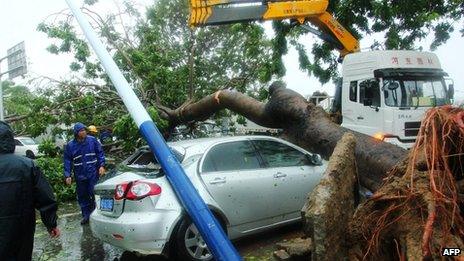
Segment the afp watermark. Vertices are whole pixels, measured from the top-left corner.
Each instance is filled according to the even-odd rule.
[[[457,248],[443,248],[442,252],[442,256],[459,256],[461,253],[462,252],[461,249]]]

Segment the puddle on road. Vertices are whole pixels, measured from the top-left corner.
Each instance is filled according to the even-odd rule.
[[[50,238],[38,216],[34,244],[33,259],[38,261],[51,260],[69,260],[96,261],[133,260],[142,261],[149,260],[154,261],[167,260],[164,258],[151,256],[149,257],[137,257],[130,253],[102,242],[92,236],[89,224],[84,226],[80,225],[81,215],[77,203],[68,203],[59,205],[58,221],[58,225],[61,231],[61,237],[54,239]],[[245,238],[233,243],[246,261],[265,260],[272,260],[271,256],[275,248],[275,243],[285,240],[302,236],[301,229],[301,225],[293,225]]]
[[[80,223],[81,217],[80,210],[77,204],[64,204],[60,205],[58,225],[61,231],[61,236],[56,239],[51,239],[39,218],[37,223],[34,243],[33,260],[112,260],[121,256],[123,251],[105,243],[93,237],[89,225],[81,226]]]

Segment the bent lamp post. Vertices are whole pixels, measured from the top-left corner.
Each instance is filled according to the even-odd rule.
[[[242,260],[240,256],[203,200],[200,196],[187,176],[176,158],[170,150],[159,131],[147,112],[110,55],[103,45],[75,2],[72,0],[66,0],[67,3],[83,31],[88,41],[94,50],[124,103],[156,158],[166,173],[168,179],[185,209],[188,213],[204,239],[216,260]]]

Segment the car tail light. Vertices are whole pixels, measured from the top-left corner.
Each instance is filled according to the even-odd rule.
[[[132,183],[126,182],[121,184],[120,184],[116,186],[115,190],[115,194],[114,197],[116,200],[120,200],[124,198],[126,194],[127,189],[130,185]]]
[[[128,183],[123,183],[116,186],[115,193],[115,199],[118,200],[122,199],[135,200],[139,200],[148,196],[159,195],[161,192],[161,187],[154,183],[145,182],[141,181],[136,181]]]

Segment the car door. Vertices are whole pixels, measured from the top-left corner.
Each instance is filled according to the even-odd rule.
[[[300,217],[300,211],[304,204],[308,193],[313,190],[315,186],[319,183],[323,171],[321,166],[317,166],[312,163],[310,159],[310,155],[305,152],[287,144],[276,140],[260,139],[255,139],[253,142],[264,161],[267,171],[273,175],[274,185],[272,196],[273,205],[272,212],[272,216],[280,216],[282,221],[294,219]]]
[[[261,161],[250,141],[245,140],[216,144],[207,151],[202,161],[200,168],[201,177],[208,191],[220,207],[225,214],[231,226],[235,226],[237,230],[242,231],[250,230],[268,224],[266,220],[271,214],[271,203],[273,180],[272,174],[265,171],[262,167]]]

